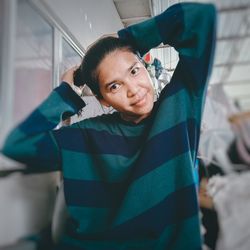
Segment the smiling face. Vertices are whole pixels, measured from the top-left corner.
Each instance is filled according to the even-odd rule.
[[[104,105],[111,106],[119,112],[124,120],[131,121],[135,123],[138,123],[145,118],[149,116],[153,108],[154,96],[154,92],[151,79],[145,67],[135,54],[126,50],[117,49],[104,57],[97,69],[98,79],[100,90],[102,97],[98,100]]]

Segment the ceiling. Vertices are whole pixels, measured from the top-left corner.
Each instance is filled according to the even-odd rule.
[[[125,27],[135,23],[140,22],[149,18],[152,16],[151,10],[151,6],[152,6],[149,0],[113,0],[121,19],[121,20]]]
[[[211,88],[222,87],[226,94],[230,99],[235,104],[242,110],[250,110],[250,26],[250,0],[211,0],[216,5],[218,12],[218,22],[217,45],[213,72],[210,81]],[[150,17],[161,12],[171,5],[178,2],[186,2],[185,0],[181,1],[175,0],[113,0],[122,21],[125,27],[132,24],[145,20]],[[173,71],[178,61],[178,54],[171,48],[161,48],[157,50],[157,56],[162,62],[165,67],[171,71]],[[199,0],[195,2],[206,2],[202,0]]]

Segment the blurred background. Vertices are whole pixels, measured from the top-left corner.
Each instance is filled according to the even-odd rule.
[[[187,1],[168,0],[17,0],[0,0],[0,147],[3,142],[9,130],[28,115],[53,89],[60,84],[60,75],[68,68],[80,63],[88,46],[103,34],[114,34],[118,30],[135,23],[143,21],[160,13],[173,4]],[[223,176],[246,173],[250,165],[249,155],[250,143],[249,139],[250,81],[250,0],[212,0],[218,11],[218,23],[217,44],[214,64],[209,86],[203,121],[198,164],[203,166],[206,179],[212,176],[209,169],[214,169]],[[21,174],[23,166],[0,155],[0,246],[12,244],[21,238],[38,232],[49,225],[53,219],[58,189],[60,185],[60,173],[34,174]],[[218,238],[217,249],[250,249],[250,242],[246,242],[248,248],[238,248],[238,243],[250,238],[249,228],[248,213],[245,213],[244,222],[238,226],[237,230],[245,230],[244,239],[233,234],[236,241],[232,242],[232,232],[224,231],[229,225],[233,226],[234,221],[227,221],[220,219],[225,213],[224,203],[217,196],[213,188],[210,194],[213,198],[212,210],[219,216],[212,230],[218,230],[218,223],[224,234],[223,238],[220,234],[215,234],[206,247],[214,248]],[[146,59],[149,65],[153,64],[153,76],[156,82],[155,86],[158,92],[170,79],[178,61],[178,55],[175,50],[167,45],[161,45],[149,52]],[[87,90],[84,99],[88,105],[82,116],[73,118],[71,122],[108,112],[95,99]],[[237,138],[243,139],[247,149],[243,157],[237,157]],[[153,62],[155,58],[160,62],[162,72],[155,78],[156,67]],[[235,131],[235,124],[243,124],[244,129]],[[250,200],[248,192],[243,200],[244,204]],[[217,187],[216,181],[211,183],[212,187]],[[209,2],[201,0],[194,2]],[[238,183],[244,183],[241,179]]]

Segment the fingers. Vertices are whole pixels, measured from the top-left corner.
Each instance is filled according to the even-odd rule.
[[[75,84],[74,83],[74,73],[79,67],[79,65],[75,65],[64,72],[61,78],[61,81],[63,81],[71,85]]]

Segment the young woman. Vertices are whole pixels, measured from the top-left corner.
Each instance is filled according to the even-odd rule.
[[[63,81],[37,109],[8,136],[2,150],[5,155],[25,163],[31,168],[41,168],[47,170],[62,170],[64,179],[64,189],[66,202],[70,217],[65,234],[58,249],[144,249],[201,249],[202,244],[198,214],[198,206],[193,172],[197,153],[202,112],[208,79],[210,73],[214,52],[216,14],[213,6],[209,4],[185,3],[174,5],[161,14],[142,23],[131,26],[118,32],[119,38],[104,38],[93,45],[88,51],[79,69],[70,69],[63,77]],[[154,95],[150,78],[137,53],[142,55],[160,43],[169,44],[179,52],[179,61],[170,83],[163,90],[157,102],[153,102]],[[85,120],[58,130],[53,130],[61,119],[77,113],[85,105],[81,98],[72,90],[75,74],[75,84],[87,83],[102,104],[114,107],[118,112]]]

